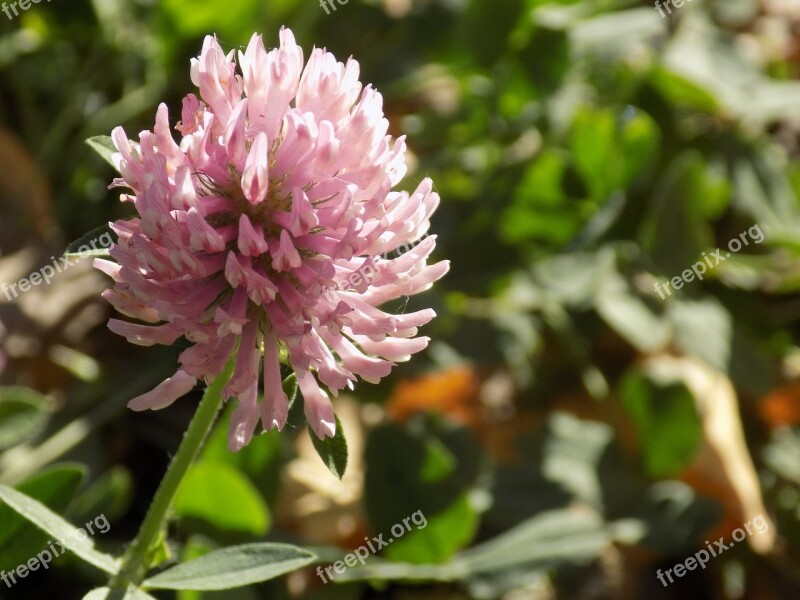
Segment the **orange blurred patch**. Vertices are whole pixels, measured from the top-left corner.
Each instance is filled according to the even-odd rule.
[[[530,413],[519,413],[512,419],[489,425],[476,432],[478,439],[492,458],[500,464],[518,464],[527,459],[521,451],[518,444],[523,435],[534,432],[546,425],[546,419],[543,415]]]
[[[389,418],[398,422],[406,421],[416,414],[426,412],[440,413],[470,429],[477,440],[494,459],[502,463],[514,463],[522,459],[517,448],[517,443],[520,437],[543,426],[547,417],[544,413],[520,412],[511,404],[500,411],[508,414],[497,415],[491,410],[494,404],[512,403],[510,398],[492,401],[487,390],[487,378],[476,373],[469,366],[461,365],[415,379],[402,381],[396,387],[388,402],[386,409]]]
[[[800,382],[793,382],[777,389],[760,399],[757,406],[758,414],[765,423],[772,427],[800,424]]]
[[[403,422],[419,412],[438,412],[446,415],[456,421],[470,427],[477,427],[482,420],[479,396],[479,377],[467,366],[463,365],[410,380],[399,382],[388,402],[387,413],[392,420]]]

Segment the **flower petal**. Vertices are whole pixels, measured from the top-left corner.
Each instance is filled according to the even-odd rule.
[[[174,375],[164,381],[151,391],[141,395],[129,401],[128,406],[131,410],[137,411],[152,410],[158,410],[170,406],[174,401],[188,393],[193,389],[196,383],[196,379],[182,370],[178,370]]]

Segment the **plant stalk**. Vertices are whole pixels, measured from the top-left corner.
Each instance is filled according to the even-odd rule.
[[[222,393],[223,388],[230,378],[235,360],[235,352],[225,368],[208,387],[173,459],[159,487],[136,537],[125,554],[119,573],[113,577],[110,586],[112,591],[123,591],[130,585],[137,587],[144,580],[151,563],[154,548],[165,530],[168,514],[181,482],[200,450],[217,417],[223,402]]]

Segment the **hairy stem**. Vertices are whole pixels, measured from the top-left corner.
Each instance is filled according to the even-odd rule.
[[[135,539],[124,556],[120,571],[112,580],[111,585],[112,591],[122,591],[129,585],[138,586],[144,579],[151,562],[154,548],[164,532],[169,511],[180,484],[200,450],[218,414],[223,402],[222,389],[230,378],[235,360],[235,352],[226,367],[208,387],[174,457],[171,462]]]

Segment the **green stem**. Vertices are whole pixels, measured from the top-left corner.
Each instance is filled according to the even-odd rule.
[[[123,590],[130,584],[137,586],[144,580],[153,555],[152,551],[165,529],[168,513],[181,482],[200,450],[206,437],[215,421],[222,404],[222,391],[231,376],[235,360],[235,352],[225,368],[208,387],[176,453],[159,487],[136,537],[126,552],[119,572],[112,580],[110,587],[114,590]]]

